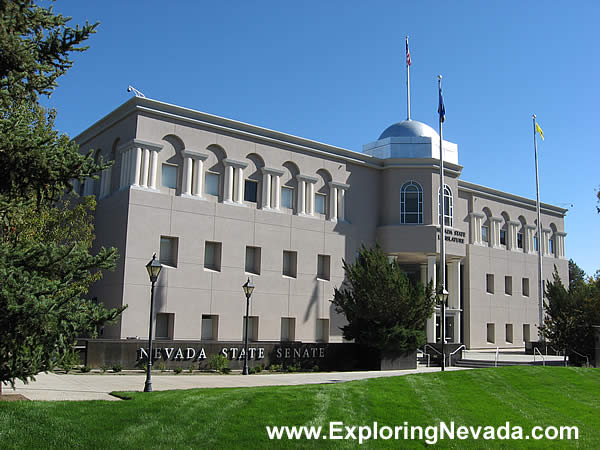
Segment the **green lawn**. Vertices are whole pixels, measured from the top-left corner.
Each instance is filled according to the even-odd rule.
[[[0,448],[140,448],[152,447],[201,448],[358,447],[358,441],[331,440],[269,441],[265,429],[266,425],[321,425],[328,431],[328,421],[338,421],[348,425],[371,425],[375,420],[381,427],[407,424],[425,426],[454,421],[457,426],[504,425],[506,421],[521,426],[527,435],[533,426],[552,426],[574,425],[579,427],[579,441],[439,440],[438,445],[457,448],[472,447],[577,447],[600,448],[600,369],[547,367],[508,367],[403,376],[329,385],[196,390],[127,394],[132,400],[117,402],[94,401],[84,402],[0,402]],[[421,447],[426,445],[424,441],[379,440],[368,440],[362,447]]]

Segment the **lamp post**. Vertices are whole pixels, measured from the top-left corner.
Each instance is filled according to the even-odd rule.
[[[151,261],[146,266],[152,285],[151,290],[150,315],[149,326],[149,342],[148,357],[146,381],[145,380],[144,392],[152,392],[151,372],[152,364],[152,345],[153,323],[153,303],[155,285],[162,268],[162,264],[156,258],[156,254],[155,252]]]
[[[246,282],[242,287],[246,297],[246,305],[245,328],[245,336],[244,351],[245,349],[244,358],[244,365],[242,375],[249,375],[248,364],[248,334],[249,312],[249,306],[250,298],[252,294],[255,287],[248,278]]]
[[[441,322],[440,326],[441,344],[442,359],[441,364],[441,371],[445,371],[446,360],[445,343],[446,338],[445,327],[446,323],[445,318],[446,307],[449,294],[445,288],[441,288],[438,292],[437,296],[440,308]]]

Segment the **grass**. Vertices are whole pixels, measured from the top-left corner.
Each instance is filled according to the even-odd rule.
[[[358,441],[287,441],[268,441],[265,425],[320,425],[327,429],[329,421],[340,421],[347,425],[371,425],[375,420],[381,425],[434,425],[441,421],[469,426],[510,424],[522,426],[525,434],[535,425],[548,426],[575,425],[579,427],[579,441],[509,441],[505,440],[487,441],[439,441],[438,446],[456,448],[575,447],[600,449],[600,371],[595,369],[549,367],[507,367],[374,379],[339,384],[253,388],[214,389],[141,393],[120,393],[131,400],[116,402],[97,401],[79,402],[0,402],[0,447],[5,448],[239,448],[358,447]],[[426,445],[424,441],[395,441],[370,440],[363,447],[421,447]]]

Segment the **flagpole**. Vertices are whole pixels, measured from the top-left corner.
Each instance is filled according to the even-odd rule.
[[[540,203],[539,184],[538,159],[536,132],[536,115],[532,114],[533,126],[534,147],[535,159],[536,181],[536,199],[537,221],[538,228],[537,233],[538,237],[537,241],[538,247],[538,286],[539,328],[543,326],[544,314],[544,307],[543,303],[544,293],[544,287],[542,266],[543,238],[542,232],[541,213]],[[543,332],[540,335],[543,342],[545,340]]]
[[[408,40],[408,36],[406,36],[406,63],[407,85],[407,120],[411,120],[410,107],[410,70],[409,57]]]
[[[442,76],[438,74],[438,80],[439,98],[440,104],[438,108],[439,116],[439,143],[440,165],[440,187],[439,196],[440,236],[440,267],[441,287],[443,293],[446,289],[445,262],[446,261],[445,248],[445,195],[443,145],[443,141],[442,126],[443,120],[441,88],[441,82]],[[445,300],[442,295],[442,302],[440,306],[440,317],[441,321],[440,328],[442,351],[441,371],[445,370],[445,320]]]

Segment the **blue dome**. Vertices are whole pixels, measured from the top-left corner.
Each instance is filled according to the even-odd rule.
[[[435,130],[422,122],[410,120],[406,120],[394,124],[385,129],[379,138],[379,140],[391,137],[430,137],[439,139],[439,136]]]

